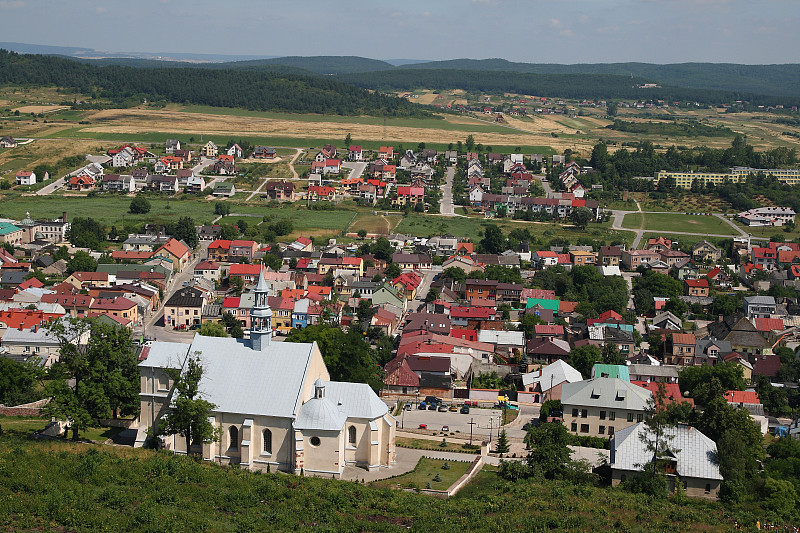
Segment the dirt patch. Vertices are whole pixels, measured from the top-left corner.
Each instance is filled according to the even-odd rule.
[[[64,106],[35,105],[27,105],[25,106],[14,108],[21,113],[39,113],[52,112],[64,109],[68,109],[68,107]]]

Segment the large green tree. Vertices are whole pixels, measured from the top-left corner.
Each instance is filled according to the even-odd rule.
[[[582,346],[574,348],[569,352],[569,364],[574,368],[580,372],[584,379],[590,379],[592,369],[595,364],[602,362],[602,352],[596,345],[587,344]]]
[[[12,406],[21,404],[37,400],[36,387],[37,377],[39,373],[38,361],[32,361],[29,363],[21,363],[5,357],[0,357],[0,404]]]
[[[482,250],[488,254],[498,254],[505,250],[505,244],[503,235],[501,230],[496,224],[490,224],[485,227],[484,236],[479,243]]]
[[[94,421],[113,417],[136,415],[139,410],[139,380],[138,361],[133,348],[130,331],[125,328],[105,324],[90,318],[67,318],[49,323],[44,327],[58,340],[60,350],[58,362],[54,363],[50,371],[51,380],[45,389],[47,394],[52,398],[46,409],[51,416],[68,420],[75,438]]]
[[[166,369],[174,385],[170,410],[157,426],[155,434],[163,436],[176,434],[185,438],[187,454],[191,453],[192,445],[200,445],[218,440],[219,434],[209,420],[210,413],[215,409],[216,405],[204,399],[199,387],[204,371],[200,352],[189,356],[183,369]]]

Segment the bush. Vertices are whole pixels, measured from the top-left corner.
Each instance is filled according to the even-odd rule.
[[[151,209],[151,204],[146,198],[138,196],[131,201],[129,208],[130,213],[137,214],[144,214],[148,213]]]

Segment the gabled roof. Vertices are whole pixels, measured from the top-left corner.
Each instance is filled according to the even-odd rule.
[[[730,390],[724,393],[724,397],[728,403],[759,404],[761,403],[757,391],[746,391]]]
[[[574,405],[604,407],[610,407],[635,411],[644,411],[653,394],[622,379],[598,377],[579,382],[562,385],[562,405]]]
[[[581,373],[559,358],[551,364],[546,366],[541,369],[521,376],[523,385],[527,386],[539,384],[543,392],[549,390],[551,383],[555,386],[565,382],[572,383],[582,381]]]
[[[784,323],[782,319],[778,318],[755,318],[755,324],[756,328],[759,332],[778,331],[784,331]]]

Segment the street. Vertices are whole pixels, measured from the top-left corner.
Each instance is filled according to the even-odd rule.
[[[445,180],[442,186],[442,195],[440,209],[441,214],[445,216],[455,216],[454,209],[452,190],[455,172],[455,166],[450,166],[445,173]]]

